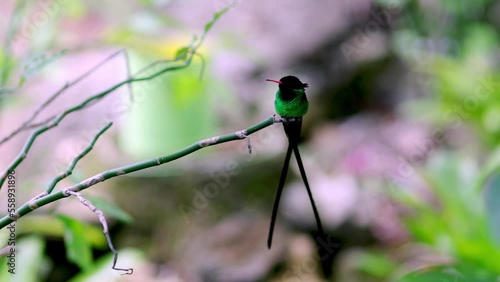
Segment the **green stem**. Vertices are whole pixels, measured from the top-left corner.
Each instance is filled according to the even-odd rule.
[[[86,78],[93,73],[107,62],[118,55],[126,52],[123,50],[119,50],[106,58],[94,66],[74,80],[66,84],[53,94],[34,111],[29,118],[24,121],[21,125],[0,141],[0,145],[6,142],[15,136],[22,131],[35,127],[37,127],[47,123],[54,118],[54,115],[40,123],[34,124],[33,122],[40,113],[51,104],[62,94],[67,90],[82,81]]]
[[[14,170],[26,157],[36,138],[43,133],[56,126],[68,115],[72,113],[86,108],[104,97],[115,90],[126,84],[135,82],[151,80],[167,72],[183,69],[189,66],[194,56],[194,51],[192,51],[189,57],[183,62],[185,63],[179,65],[165,68],[149,76],[128,79],[119,83],[100,93],[90,97],[80,104],[66,110],[47,123],[46,125],[32,132],[29,137],[20,153],[17,156],[0,175],[0,190],[5,180],[8,175],[8,172]]]
[[[65,111],[59,115],[49,119],[43,126],[31,133],[22,150],[6,169],[0,174],[0,190],[8,175],[9,171],[12,171],[20,165],[27,156],[27,155],[36,138],[43,133],[56,126],[69,114],[83,109],[91,105],[125,84],[130,85],[131,83],[151,80],[167,72],[183,69],[189,66],[198,49],[204,41],[205,37],[212,25],[216,22],[219,17],[229,10],[230,6],[216,13],[213,18],[205,27],[200,39],[193,38],[193,40],[189,46],[187,46],[187,51],[185,57],[183,54],[184,63],[176,66],[166,67],[151,75],[142,77],[129,78],[117,84],[102,92],[90,97],[81,103]],[[152,69],[156,63],[154,63],[140,71],[140,72]],[[50,103],[54,100],[52,100],[48,102]],[[175,58],[175,61],[179,58]]]
[[[271,125],[283,121],[273,116],[265,120],[244,130],[239,131],[234,133],[210,138],[199,141],[181,150],[169,155],[152,159],[134,164],[105,171],[89,178],[77,184],[65,188],[57,192],[38,198],[32,200],[18,208],[14,214],[5,216],[0,219],[0,229],[1,229],[23,216],[43,206],[63,198],[71,195],[68,191],[77,192],[84,190],[96,184],[117,176],[127,174],[167,163],[185,156],[203,148],[227,142],[244,139],[248,136]]]
[[[112,122],[109,122],[108,124],[97,133],[91,141],[89,145],[78,155],[74,158],[68,167],[65,171],[54,178],[44,194],[50,194],[58,183],[62,180],[71,175],[73,171],[79,160],[86,156],[93,148],[93,147],[100,136],[112,126]]]

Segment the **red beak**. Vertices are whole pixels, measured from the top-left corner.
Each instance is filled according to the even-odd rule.
[[[274,82],[280,84],[282,84],[282,82],[277,80],[270,79],[266,79],[266,81]]]

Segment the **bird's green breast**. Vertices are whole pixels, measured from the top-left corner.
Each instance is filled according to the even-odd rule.
[[[286,97],[289,99],[283,99],[279,89],[276,94],[276,98],[274,103],[276,112],[282,117],[302,117],[307,113],[309,104],[304,90],[293,90],[295,95],[292,97]]]

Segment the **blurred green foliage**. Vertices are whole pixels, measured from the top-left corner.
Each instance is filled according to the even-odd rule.
[[[391,196],[406,212],[401,217],[413,243],[422,243],[430,247],[438,254],[444,254],[451,261],[446,265],[432,265],[393,279],[405,282],[426,281],[458,281],[487,282],[496,281],[500,275],[500,247],[499,243],[500,201],[500,184],[498,172],[498,153],[500,142],[500,75],[497,58],[500,40],[498,29],[489,11],[498,1],[483,0],[479,1],[471,0],[458,1],[448,0],[426,2],[409,0],[396,2],[404,3],[405,12],[401,19],[402,24],[396,27],[391,36],[392,48],[399,57],[410,65],[412,79],[417,82],[418,91],[422,94],[402,105],[403,112],[412,118],[435,127],[448,130],[464,129],[467,124],[483,143],[477,144],[485,158],[478,157],[477,152],[464,154],[442,148],[440,142],[429,154],[427,164],[422,168],[414,168],[429,190],[416,192],[413,187],[396,186],[389,189]],[[395,4],[391,1],[378,1],[382,5]],[[396,272],[384,278],[394,277]]]
[[[453,261],[448,268],[463,276],[468,277],[468,281],[494,281],[495,277],[500,276],[500,246],[493,232],[494,228],[490,219],[499,217],[498,209],[490,208],[500,205],[500,198],[487,197],[485,202],[483,195],[482,187],[484,180],[476,162],[464,159],[460,159],[448,153],[436,153],[429,161],[428,167],[421,173],[431,191],[434,199],[428,199],[406,187],[394,187],[390,190],[395,200],[411,210],[408,215],[403,218],[406,228],[416,242],[420,242],[430,246],[439,253],[446,254]],[[500,184],[498,181],[488,181],[486,189],[497,191],[500,187],[491,187]],[[412,280],[402,280],[405,281],[423,281],[418,274],[411,274]],[[429,273],[425,272],[422,277],[428,277]],[[441,274],[435,276],[439,278]]]

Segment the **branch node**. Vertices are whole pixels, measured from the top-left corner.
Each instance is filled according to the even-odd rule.
[[[104,175],[103,177],[102,173],[97,175],[96,175],[82,182],[83,183],[79,186],[85,188],[86,188],[94,185],[105,180]],[[77,188],[78,190],[82,190],[78,187]]]
[[[248,136],[247,139],[247,147],[250,155],[251,153],[252,155],[252,148],[250,136]]]
[[[36,201],[37,200],[49,194],[45,191],[37,195],[28,202],[28,205],[31,210],[35,210],[35,209],[39,208],[39,207]]]
[[[250,155],[252,152],[252,148],[251,143],[250,136],[247,135],[247,130],[241,130],[236,132],[235,133],[235,134],[238,138],[243,139],[247,139],[247,141],[248,145],[247,145],[249,153]]]
[[[39,208],[39,207],[35,199],[33,199],[29,201],[28,204],[28,205],[31,210],[35,210],[35,209]]]
[[[247,138],[248,134],[247,136],[247,131],[245,130],[241,130],[234,133],[241,139],[243,139]]]
[[[216,137],[213,137],[202,140],[198,143],[200,147],[206,147],[214,144],[218,141],[220,137],[218,136],[214,136]]]
[[[69,197],[73,191],[72,192],[71,187],[67,188],[62,189],[61,193],[62,191],[62,193],[65,197]]]
[[[20,215],[18,211],[17,210],[13,213],[10,213],[9,216],[13,221],[15,221],[20,218]]]

